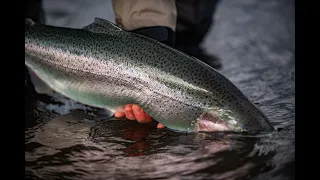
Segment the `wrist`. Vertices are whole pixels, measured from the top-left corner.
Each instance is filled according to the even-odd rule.
[[[174,47],[175,43],[175,32],[170,28],[162,26],[155,26],[151,27],[148,27],[136,29],[131,31],[132,32],[154,39],[169,46]]]

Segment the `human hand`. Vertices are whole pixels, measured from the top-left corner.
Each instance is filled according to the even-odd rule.
[[[141,123],[149,123],[153,121],[153,120],[139,105],[135,104],[127,104],[122,108],[118,109],[115,113],[115,117],[118,118],[126,117],[127,119],[132,120],[136,120]],[[159,128],[160,129],[165,127],[163,124],[159,123],[157,124],[157,128]]]

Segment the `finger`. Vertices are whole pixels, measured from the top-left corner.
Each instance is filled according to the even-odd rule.
[[[148,123],[153,121],[153,120],[145,111],[145,118],[144,123]]]
[[[123,112],[118,112],[120,111],[116,112],[115,112],[114,116],[117,118],[121,118],[125,116],[125,113]]]
[[[162,124],[160,123],[159,123],[157,124],[157,128],[162,129],[166,127]]]
[[[133,104],[127,104],[123,107],[126,108],[128,108],[126,107],[131,108]]]
[[[152,117],[146,113],[145,114],[145,122],[147,122],[148,123],[153,121]]]
[[[132,108],[133,112],[135,117],[138,122],[144,123],[145,119],[146,119],[145,114],[145,113],[141,107],[137,105],[133,105]]]
[[[117,108],[115,114],[113,115],[117,118],[121,118],[125,116],[124,110],[124,106],[121,106]]]
[[[135,117],[132,110],[132,105],[126,105],[125,108],[125,114],[127,119],[131,120],[135,120]]]

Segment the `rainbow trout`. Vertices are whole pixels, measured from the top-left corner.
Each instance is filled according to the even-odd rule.
[[[94,107],[105,108],[113,112],[120,106],[131,103],[138,104],[151,116],[156,120],[171,129],[190,132],[195,131],[229,131],[255,133],[275,130],[264,114],[233,84],[226,78],[214,69],[201,61],[176,50],[157,41],[144,36],[129,32],[104,19],[95,18],[94,22],[81,29],[76,29],[57,27],[35,23],[29,19],[25,22],[25,64],[42,80],[51,88],[62,95],[79,102]]]

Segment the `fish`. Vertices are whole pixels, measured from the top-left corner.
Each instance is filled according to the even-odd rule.
[[[93,107],[106,109],[113,113],[120,107],[126,104],[138,104],[155,120],[173,130],[187,132],[218,132],[227,131],[252,134],[262,132],[269,132],[275,130],[271,123],[264,113],[228,79],[212,67],[195,58],[148,37],[128,31],[107,20],[100,18],[94,18],[93,22],[81,28],[60,27],[37,23],[29,19],[25,19],[25,65],[30,69],[53,90],[77,102]]]

